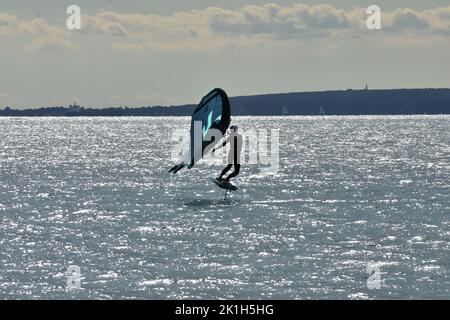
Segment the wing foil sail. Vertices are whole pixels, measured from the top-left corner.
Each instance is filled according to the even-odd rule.
[[[190,141],[189,151],[185,161],[182,163],[173,167],[170,172],[176,173],[185,166],[192,168],[206,155],[213,149],[224,135],[230,124],[230,107],[229,98],[223,89],[216,88],[203,97],[201,101],[194,109],[191,120]]]

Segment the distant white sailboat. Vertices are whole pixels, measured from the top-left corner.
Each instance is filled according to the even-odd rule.
[[[284,115],[288,115],[288,113],[289,115],[288,110],[286,106],[283,106],[283,110],[282,114]]]
[[[325,110],[322,104],[319,109],[319,114],[320,116],[324,116],[325,114]]]

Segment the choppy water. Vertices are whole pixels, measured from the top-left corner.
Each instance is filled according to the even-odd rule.
[[[240,188],[229,200],[223,200],[223,194],[206,178],[218,174],[222,166],[204,163],[173,178],[168,175],[170,148],[168,132],[175,126],[189,126],[188,118],[82,118],[64,119],[46,118],[0,119],[0,299],[68,298],[158,298],[284,298],[321,299],[450,298],[450,116],[419,116],[415,117],[347,117],[235,118],[241,128],[280,128],[281,171],[270,176],[261,175],[257,166],[244,166],[241,175],[236,181]],[[66,291],[68,265],[79,265],[82,275],[80,290]],[[376,264],[381,272],[381,289],[369,289],[367,268]]]

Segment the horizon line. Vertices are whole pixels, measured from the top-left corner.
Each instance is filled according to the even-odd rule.
[[[356,89],[352,88],[342,89],[335,89],[311,91],[300,91],[278,92],[260,93],[245,95],[230,96],[229,99],[243,98],[260,96],[281,95],[297,94],[320,93],[345,92],[372,91],[395,91],[408,90],[412,91],[421,90],[450,90],[450,88],[446,87],[417,87],[415,88],[391,88],[387,89],[379,88],[372,89],[368,88]],[[133,106],[129,107],[125,105],[100,107],[86,106],[77,105],[75,100],[73,106],[72,104],[66,105],[43,106],[27,107],[16,107],[6,106],[0,109],[0,111],[11,110],[30,110],[52,108],[64,108],[77,107],[85,109],[95,109],[99,110],[108,109],[128,109],[151,108],[170,108],[183,107],[195,105],[199,103],[189,103],[174,105],[151,105]]]

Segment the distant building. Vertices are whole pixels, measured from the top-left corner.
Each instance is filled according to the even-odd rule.
[[[79,105],[78,106],[76,102],[74,102],[73,105],[69,105],[69,111],[72,113],[76,113],[80,112],[81,109]]]

